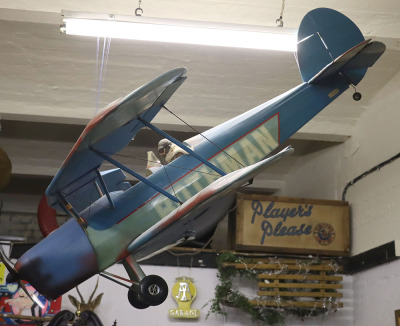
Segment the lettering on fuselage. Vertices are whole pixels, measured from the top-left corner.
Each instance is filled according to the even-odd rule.
[[[241,168],[258,162],[267,156],[273,150],[278,146],[279,138],[279,116],[275,115],[263,124],[242,137],[209,160],[213,164],[218,167],[226,173],[232,172]],[[185,202],[195,195],[201,190],[219,178],[220,175],[208,167],[203,164],[196,169],[172,185],[167,191],[177,196],[181,201]],[[178,206],[177,204],[164,196],[158,196],[154,201],[154,207],[161,219]]]
[[[105,269],[120,258],[127,246],[132,241],[132,237],[137,237],[177,208],[179,204],[160,194],[155,194],[152,198],[142,206],[126,215],[116,223],[115,229],[105,231],[88,228],[90,240],[95,248],[100,269]],[[236,130],[237,140],[209,159],[215,165],[227,174],[250,164],[254,164],[266,156],[277,147],[279,140],[279,118],[277,114],[252,130]],[[197,167],[182,177],[165,190],[178,197],[180,201],[185,202],[222,176],[200,162]],[[209,158],[215,152],[215,147],[210,144]],[[118,231],[118,237],[112,236]],[[217,144],[219,139],[213,139]],[[113,243],[110,238],[115,239]]]

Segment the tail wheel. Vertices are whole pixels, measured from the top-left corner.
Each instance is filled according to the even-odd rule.
[[[139,309],[145,309],[149,307],[150,305],[148,304],[142,299],[140,294],[131,287],[128,292],[128,298],[129,302],[134,308]]]
[[[142,279],[139,286],[140,288],[140,295],[141,299],[150,305],[153,306],[159,305],[164,302],[168,295],[168,286],[164,279],[159,276],[155,275],[149,275]]]
[[[357,92],[356,91],[353,95],[353,99],[356,101],[359,101],[360,100],[362,96],[361,93]]]

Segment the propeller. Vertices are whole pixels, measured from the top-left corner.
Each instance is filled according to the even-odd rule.
[[[2,246],[1,244],[0,247],[0,259],[3,263],[7,269],[9,273],[6,279],[7,283],[18,283],[19,285],[31,300],[37,304],[42,310],[44,307],[43,303],[39,300],[38,296],[34,294],[30,294],[26,288],[25,284],[22,281],[18,273],[11,262],[6,255]]]

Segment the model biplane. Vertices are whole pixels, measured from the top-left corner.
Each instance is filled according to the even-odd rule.
[[[226,201],[222,205],[219,198],[233,193],[273,162],[293,151],[289,146],[275,155],[271,153],[319,112],[349,88],[359,83],[367,71],[385,51],[385,44],[365,39],[355,24],[339,12],[321,7],[310,12],[302,20],[298,33],[298,46],[296,56],[303,83],[281,95],[241,115],[183,142],[178,141],[152,124],[152,120],[185,80],[186,68],[180,68],[167,72],[107,107],[88,124],[46,191],[49,205],[67,212],[72,218],[24,254],[14,266],[2,255],[9,272],[8,281],[26,280],[48,299],[54,299],[96,274],[105,275],[119,284],[121,279],[130,282],[128,294],[129,301],[134,307],[143,308],[163,303],[168,293],[167,283],[159,276],[144,274],[138,262],[163,250],[187,240],[197,238],[210,230],[226,212],[232,202]],[[148,127],[181,148],[185,154],[145,178],[120,163],[113,156],[126,146],[143,127]],[[130,279],[108,274],[105,269],[118,262],[122,262]],[[126,181],[124,172],[130,174],[140,181],[132,186]],[[114,164],[116,169],[99,172],[104,161]],[[359,99],[359,94],[355,93],[355,100]]]

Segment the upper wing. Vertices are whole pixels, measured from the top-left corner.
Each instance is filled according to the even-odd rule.
[[[247,167],[232,172],[218,179],[202,190],[138,237],[127,247],[128,252],[132,254],[138,260],[148,258],[167,248],[177,244],[191,237],[200,228],[215,225],[220,218],[214,211],[205,217],[205,214],[209,209],[217,204],[217,200],[226,195],[234,191],[261,172],[266,166],[293,152],[293,148],[289,146],[277,154]],[[195,221],[200,217],[205,218]]]
[[[97,176],[96,171],[103,161],[93,150],[111,155],[116,153],[126,146],[144,125],[136,118],[141,117],[150,122],[186,78],[182,75],[186,74],[186,68],[179,68],[170,71],[160,76],[123,98],[112,103],[89,122],[75,145],[69,154],[58,172],[47,189],[46,194],[50,206],[56,206],[61,197],[73,202],[77,191],[81,191],[92,185]]]

